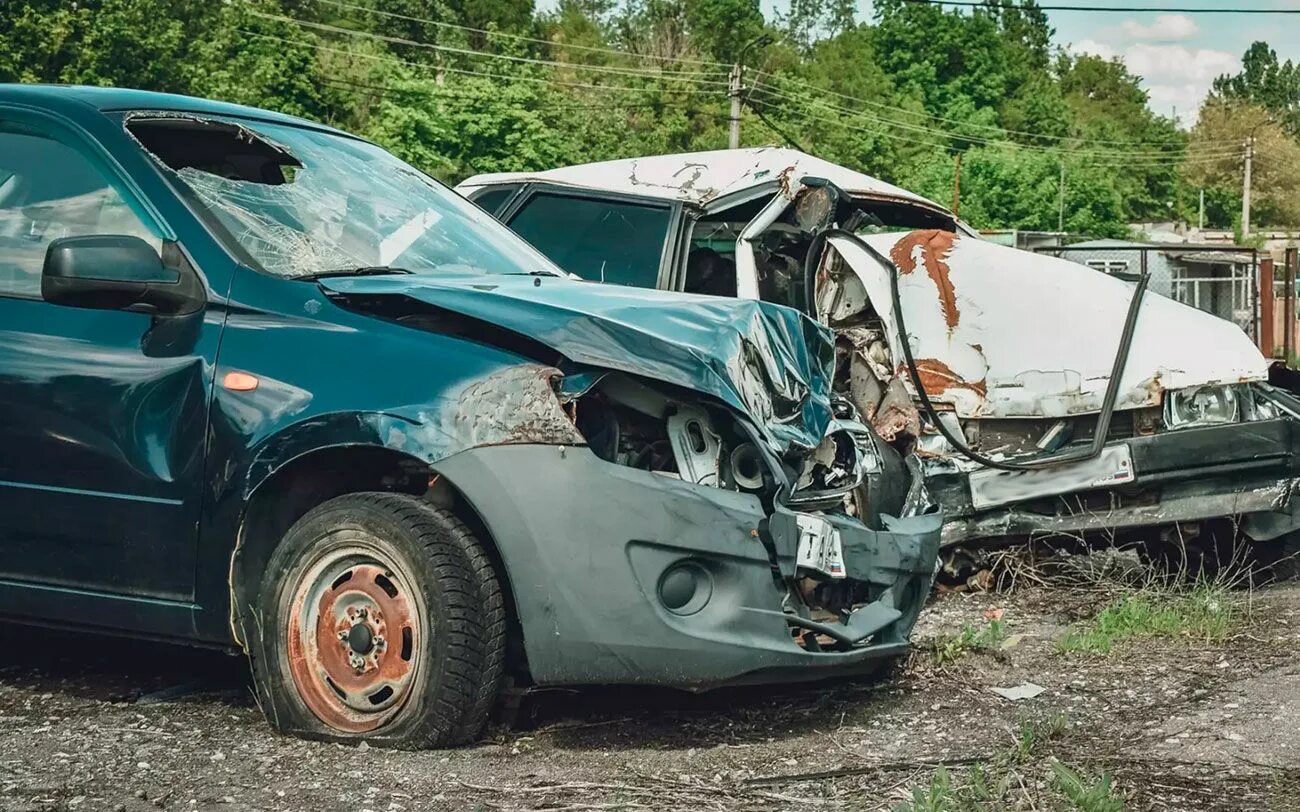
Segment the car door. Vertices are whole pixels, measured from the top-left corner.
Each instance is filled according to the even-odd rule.
[[[0,109],[0,613],[144,630],[155,625],[143,617],[151,611],[173,609],[177,629],[190,623],[209,393],[221,321],[204,313],[168,318],[139,312],[59,306],[41,299],[41,272],[49,244],[56,238],[91,235],[134,235],[159,250],[166,264],[195,274],[183,252],[106,151],[77,130],[41,115]]]
[[[507,225],[563,269],[590,281],[648,288],[666,288],[670,286],[677,257],[682,213],[679,204],[624,196],[582,192],[537,184],[524,190],[518,202],[497,214]]]

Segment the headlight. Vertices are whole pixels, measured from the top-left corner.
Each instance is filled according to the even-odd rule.
[[[1198,426],[1215,425],[1238,422],[1241,414],[1241,398],[1236,388],[1231,386],[1212,386],[1209,385],[1166,392],[1165,424],[1170,429]]]

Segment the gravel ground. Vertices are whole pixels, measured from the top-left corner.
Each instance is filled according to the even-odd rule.
[[[1300,809],[1300,660],[1300,585],[1256,591],[1249,623],[1228,642],[1149,641],[1122,647],[1106,657],[1057,654],[1054,645],[1069,623],[1093,609],[1095,596],[1035,588],[1010,594],[937,595],[917,631],[919,643],[986,623],[984,613],[1000,609],[1011,644],[996,655],[972,653],[941,665],[924,650],[883,678],[812,686],[726,690],[699,696],[626,687],[548,692],[533,700],[530,729],[493,729],[484,744],[452,751],[411,753],[313,743],[278,737],[269,731],[249,693],[244,662],[228,655],[36,630],[0,631],[7,657],[0,671],[0,810],[331,810],[552,809],[889,809],[927,782],[938,764],[962,765],[991,759],[1010,746],[1026,721],[1063,717],[1069,728],[1049,743],[1051,758],[1114,776],[1131,809]],[[988,690],[1028,681],[1047,689],[1034,699],[1008,701]],[[1032,775],[1022,808],[1039,807]]]

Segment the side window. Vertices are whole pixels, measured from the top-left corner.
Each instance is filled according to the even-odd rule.
[[[543,193],[530,198],[510,221],[509,226],[563,269],[589,280],[622,285],[650,288],[657,287],[660,261],[672,212],[664,207]]]
[[[519,186],[506,186],[504,187],[486,187],[470,193],[469,199],[485,211],[495,216],[500,212],[501,208],[514,194],[518,190]]]
[[[83,152],[48,133],[26,126],[0,121],[0,296],[40,298],[42,265],[50,242],[62,237],[96,235],[128,235],[140,237],[160,250],[162,241],[148,228],[109,181],[107,176]]]

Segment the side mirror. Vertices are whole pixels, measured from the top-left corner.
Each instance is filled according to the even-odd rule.
[[[141,238],[125,235],[94,235],[56,239],[49,244],[43,268],[41,288],[43,300],[54,304],[91,309],[117,310],[136,309],[160,315],[184,315],[201,309],[205,300],[203,289],[196,275],[165,267],[157,251]]]

